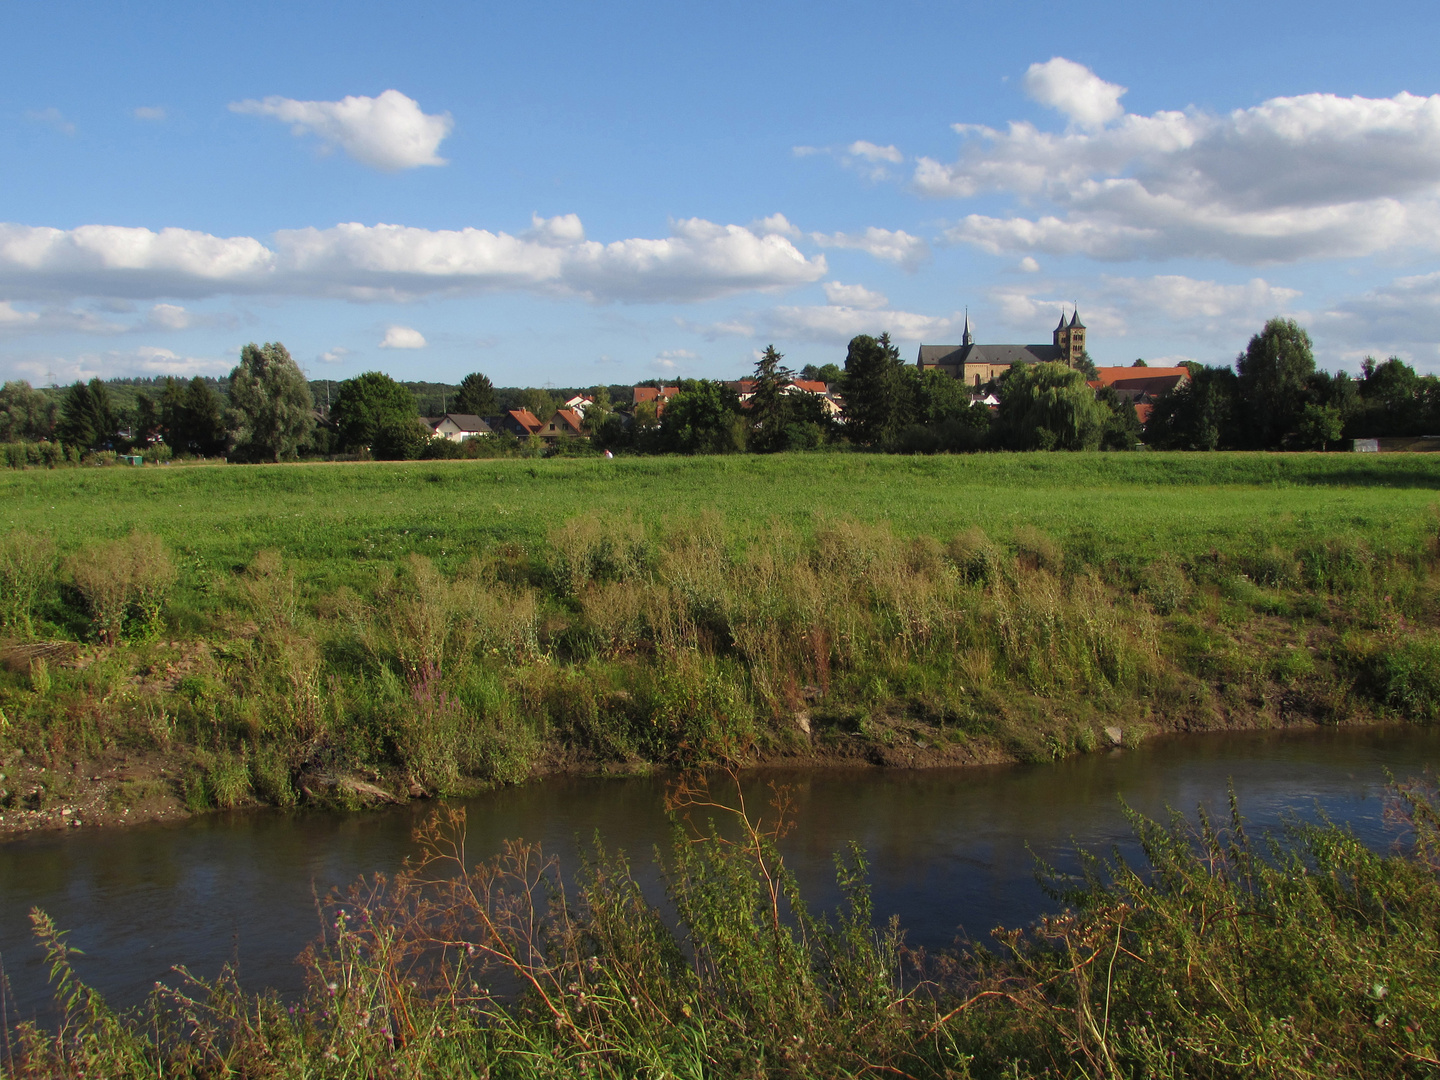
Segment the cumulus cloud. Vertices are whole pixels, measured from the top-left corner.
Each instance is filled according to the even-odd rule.
[[[162,106],[141,106],[134,109],[132,115],[137,119],[147,121],[164,121],[167,117],[167,110]]]
[[[818,281],[828,272],[824,256],[807,257],[779,232],[761,235],[741,226],[687,219],[672,223],[670,237],[602,242],[587,240],[577,215],[535,218],[531,232],[521,236],[479,229],[431,230],[384,224],[369,226],[354,223],[277,232],[270,247],[251,237],[222,238],[194,231],[93,225],[67,230],[0,223],[0,296],[12,299],[99,296],[145,299],[212,296],[223,293],[334,296],[357,300],[395,300],[435,294],[461,294],[514,289],[606,300],[653,302],[705,300],[747,291],[770,291]]]
[[[36,310],[16,308],[12,302],[0,303],[0,335],[23,335],[41,333],[76,333],[92,335],[116,335],[135,328],[129,325],[105,318],[93,311],[60,304],[47,304]]]
[[[1337,301],[1316,314],[1310,322],[1318,338],[1336,341],[1346,361],[1357,362],[1366,355],[1384,357],[1393,354],[1410,359],[1422,371],[1440,374],[1440,346],[1436,340],[1435,327],[1440,321],[1440,271],[1418,275],[1404,276],[1355,296]]]
[[[653,362],[654,366],[666,371],[676,371],[689,366],[695,361],[700,359],[697,353],[685,349],[672,349],[659,352]]]
[[[350,355],[350,350],[342,346],[337,346],[318,355],[318,358],[321,362],[329,364],[335,364],[342,363],[346,357]]]
[[[872,162],[886,162],[898,164],[904,161],[904,156],[894,145],[880,146],[874,143],[863,140],[857,140],[846,147],[846,152],[853,157],[857,157]]]
[[[865,140],[857,140],[845,146],[816,147],[812,146],[792,146],[792,153],[797,157],[821,155],[832,157],[846,167],[857,171],[876,182],[890,178],[891,173],[887,165],[904,163],[904,154],[894,145],[881,145]]]
[[[946,318],[886,309],[869,310],[843,305],[830,304],[809,306],[777,306],[764,313],[763,322],[768,332],[776,337],[827,344],[843,344],[858,334],[877,335],[888,332],[894,341],[914,342],[958,339],[963,327],[963,315],[957,312]]]
[[[184,307],[167,303],[155,304],[148,315],[148,320],[152,325],[160,328],[176,330],[185,329],[192,325],[193,320],[190,314]]]
[[[1227,283],[1175,275],[1158,275],[1150,277],[1104,277],[1069,283],[1063,292],[1055,286],[1025,285],[998,286],[988,296],[1002,323],[1032,340],[1042,340],[1060,315],[1069,313],[1077,302],[1096,345],[1139,331],[1208,341],[1233,339],[1250,333],[1271,316],[1296,314],[1295,305],[1301,291],[1255,278],[1243,283]]]
[[[812,233],[811,238],[817,245],[827,248],[862,250],[876,258],[896,264],[913,271],[930,256],[930,249],[925,240],[900,230],[892,231],[872,226],[860,233]]]
[[[793,240],[802,237],[801,231],[788,220],[784,214],[776,213],[766,217],[752,221],[749,226],[750,231],[760,236],[771,235],[783,236]]]
[[[846,306],[863,310],[883,310],[889,303],[888,298],[882,294],[868,289],[861,285],[846,285],[836,281],[829,281],[822,284],[827,300],[831,305]]]
[[[420,349],[426,347],[427,343],[423,335],[418,331],[412,328],[400,325],[392,325],[387,328],[383,338],[379,344],[379,348],[392,349]]]
[[[438,146],[454,127],[450,114],[426,115],[416,101],[391,88],[376,97],[349,96],[335,102],[297,100],[276,96],[232,103],[228,108],[236,113],[271,117],[290,124],[295,135],[315,134],[326,147],[338,146],[354,160],[383,171],[397,171],[416,167],[446,165],[446,160],[437,155]]]
[[[1028,273],[1036,273],[1040,271],[1041,267],[1037,260],[1030,256],[1025,256],[1018,264],[1018,268],[1022,271]]]
[[[73,136],[76,132],[76,125],[67,119],[59,109],[53,106],[40,110],[31,110],[26,112],[26,117],[33,122],[41,123],[51,127],[63,134]]]
[[[1405,247],[1440,248],[1440,96],[1372,99],[1319,93],[1277,98],[1221,116],[1194,109],[1108,116],[1106,101],[1117,101],[1119,90],[1079,66],[1062,67],[1053,59],[1027,84],[1034,95],[1065,110],[1075,123],[1065,133],[1044,132],[1025,122],[1013,122],[1004,131],[976,125],[955,125],[964,142],[958,160],[948,164],[921,157],[914,172],[914,187],[933,197],[966,198],[989,193],[1011,193],[1039,210],[1005,216],[968,215],[944,233],[946,240],[998,252],[1077,254],[1103,259],[1214,257],[1247,264],[1363,255]]]
[[[79,380],[133,376],[162,376],[225,375],[235,367],[235,359],[184,355],[161,347],[143,346],[135,349],[87,352],[72,356],[37,354],[7,357],[0,368],[6,378],[24,378],[36,385],[64,384]]]
[[[1075,125],[1089,129],[1098,128],[1122,115],[1124,110],[1119,101],[1128,89],[1104,81],[1083,65],[1058,56],[1044,63],[1033,63],[1027,70],[1023,82],[1026,93],[1037,102],[1060,111]]]

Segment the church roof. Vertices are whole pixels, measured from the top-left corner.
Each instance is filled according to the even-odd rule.
[[[951,365],[966,364],[986,364],[1002,366],[1018,363],[1027,364],[1049,362],[1063,359],[1060,348],[1052,344],[973,344],[969,345],[921,345],[917,363],[922,367],[937,364]]]
[[[1085,329],[1085,325],[1079,320],[1078,312],[1078,308],[1074,311],[1068,327],[1073,328]]]

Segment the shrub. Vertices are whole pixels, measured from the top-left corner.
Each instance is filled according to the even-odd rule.
[[[1169,615],[1181,608],[1190,595],[1190,584],[1183,568],[1173,556],[1166,556],[1151,563],[1144,572],[1141,593],[1159,615]]]
[[[1042,531],[1032,526],[1020,526],[1015,530],[1013,538],[1016,553],[1022,564],[1031,569],[1057,574],[1063,569],[1064,562],[1063,549],[1057,541]]]
[[[999,549],[980,528],[971,528],[956,536],[947,547],[946,553],[965,581],[975,584],[983,584],[994,580],[998,577],[1002,563],[1002,555]]]
[[[33,616],[41,591],[53,581],[56,558],[53,542],[49,538],[18,530],[0,537],[0,627],[19,631],[28,636],[33,636]]]
[[[65,569],[71,582],[82,597],[91,617],[96,636],[103,643],[112,645],[118,641],[127,617],[133,619],[141,636],[153,635],[159,630],[165,600],[176,579],[176,572],[163,543],[153,535],[136,533],[124,540],[108,541],[89,544],[65,560]]]
[[[1440,637],[1430,634],[1399,642],[1378,654],[1374,662],[1376,678],[1382,700],[1405,713],[1407,717],[1429,721],[1440,719]]]

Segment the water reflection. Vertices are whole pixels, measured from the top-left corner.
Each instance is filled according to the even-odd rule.
[[[1028,922],[1048,903],[1034,881],[1035,857],[1072,865],[1073,842],[1101,852],[1130,839],[1119,800],[1152,817],[1174,807],[1191,813],[1199,802],[1223,813],[1230,781],[1255,826],[1275,825],[1287,811],[1312,818],[1317,811],[1349,824],[1371,845],[1388,842],[1381,818],[1385,770],[1402,777],[1419,773],[1440,760],[1440,733],[1414,729],[1371,729],[1365,731],[1187,737],[1046,766],[916,772],[840,770],[754,773],[745,781],[752,806],[763,805],[770,781],[792,786],[797,825],[784,844],[787,859],[816,907],[834,906],[833,854],[854,839],[869,853],[877,916],[900,915],[911,943],[945,947],[962,930],[979,937],[997,925]],[[317,931],[316,897],[374,870],[392,871],[412,850],[410,830],[430,808],[413,806],[358,815],[252,813],[172,824],[34,837],[0,845],[0,955],[21,1015],[35,1015],[48,1001],[40,955],[30,939],[26,914],[33,905],[46,909],[88,955],[76,962],[79,973],[120,1004],[135,1003],[178,962],[206,976],[233,960],[247,985],[296,989],[300,975],[292,960]],[[506,837],[539,841],[573,867],[594,834],[629,853],[637,867],[648,866],[653,847],[668,844],[664,778],[628,780],[561,779],[495,793],[469,803],[469,850],[477,859],[495,851]],[[659,883],[651,873],[646,890],[659,897]]]

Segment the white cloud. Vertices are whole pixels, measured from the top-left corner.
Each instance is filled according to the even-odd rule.
[[[673,349],[660,352],[652,362],[654,366],[666,371],[676,371],[691,366],[693,362],[700,359],[697,353],[685,349]]]
[[[1018,268],[1022,271],[1028,273],[1036,273],[1040,271],[1041,267],[1037,260],[1030,256],[1026,256],[1019,261]]]
[[[1038,65],[1048,72],[1031,90],[1068,109],[1077,126],[1057,135],[1017,121],[1004,130],[956,124],[965,145],[951,165],[920,157],[913,176],[916,190],[935,197],[967,198],[991,192],[1009,193],[1040,209],[1010,216],[968,215],[944,234],[949,242],[971,244],[992,252],[1080,254],[1103,259],[1214,257],[1245,264],[1363,255],[1409,247],[1440,250],[1440,96],[1420,97],[1405,93],[1383,99],[1314,94],[1277,98],[1220,116],[1194,109],[1121,116],[1098,128],[1112,89],[1088,72]]]
[[[450,114],[424,115],[418,102],[391,88],[376,97],[348,96],[338,102],[302,101],[276,96],[232,103],[229,110],[243,114],[269,116],[290,124],[295,135],[314,134],[327,146],[338,145],[353,159],[386,172],[447,163],[435,153],[454,125]]]
[[[193,320],[190,314],[184,307],[166,303],[153,305],[147,319],[154,327],[176,330],[184,329],[192,325]]]
[[[355,223],[277,232],[270,248],[251,237],[222,238],[183,229],[160,230],[93,225],[67,230],[0,223],[0,298],[41,299],[93,296],[144,298],[202,297],[224,293],[336,296],[357,300],[393,300],[433,294],[516,290],[577,295],[596,300],[651,302],[704,300],[749,291],[770,291],[818,281],[828,272],[824,256],[808,258],[778,232],[761,236],[744,227],[691,219],[673,222],[669,238],[620,240],[606,244],[583,239],[583,226],[576,215],[539,219],[526,237],[479,229],[431,230],[384,224],[367,226]]]
[[[399,325],[392,325],[387,328],[383,339],[379,344],[379,348],[394,349],[420,349],[426,347],[427,343],[423,335],[418,331],[412,328]]]
[[[82,353],[73,357],[41,354],[6,358],[3,362],[3,378],[24,378],[36,385],[65,384],[80,380],[129,376],[163,376],[226,375],[235,367],[235,359],[189,356],[159,347],[143,346],[132,350]]]
[[[1300,290],[1272,284],[1258,277],[1243,283],[1226,283],[1177,275],[1159,275],[1151,277],[1104,277],[1068,283],[1063,292],[1054,286],[1010,285],[993,288],[988,295],[1002,323],[1030,341],[1046,340],[1059,315],[1072,312],[1077,301],[1097,358],[1104,358],[1114,340],[1142,331],[1152,336],[1189,338],[1206,342],[1242,340],[1272,316],[1297,314],[1294,303],[1301,295]]]
[[[877,310],[885,308],[889,302],[888,298],[882,294],[868,289],[860,285],[846,285],[836,281],[829,281],[822,284],[828,302],[832,305],[846,306],[866,310]]]
[[[798,239],[802,236],[801,230],[794,226],[782,213],[776,213],[766,217],[752,221],[749,226],[750,231],[759,236],[774,235],[783,236],[793,240]]]
[[[132,115],[137,119],[147,121],[164,121],[167,117],[167,110],[162,106],[141,106],[134,109]]]
[[[864,140],[858,140],[842,147],[831,146],[827,147],[799,146],[792,147],[792,153],[797,157],[824,155],[836,159],[845,167],[859,172],[873,182],[877,182],[888,179],[891,175],[888,165],[902,163],[905,159],[903,153],[893,145],[884,146]]]
[[[892,231],[872,226],[860,233],[811,233],[811,239],[821,247],[830,248],[862,250],[876,258],[893,263],[913,271],[931,255],[928,245],[923,239],[899,230]]]
[[[337,346],[318,355],[318,358],[321,362],[329,364],[335,364],[342,363],[351,351],[343,346]]]
[[[863,140],[857,140],[846,147],[846,152],[853,157],[858,157],[870,162],[886,162],[898,164],[904,161],[904,155],[893,145],[882,146]]]
[[[910,342],[958,339],[963,327],[963,315],[957,313],[947,318],[893,310],[865,310],[848,306],[831,304],[810,306],[777,306],[764,313],[763,321],[768,333],[780,338],[841,345],[860,333],[875,336],[888,332],[893,340]]]
[[[39,323],[40,317],[39,312],[29,311],[17,311],[10,302],[0,302],[0,330],[27,329],[34,327]]]
[[[549,246],[565,246],[585,241],[585,234],[583,224],[577,214],[573,213],[543,219],[538,213],[532,213],[532,229],[523,234],[523,239],[529,240]]]
[[[44,109],[27,111],[26,116],[31,121],[44,124],[51,127],[65,135],[72,136],[76,133],[76,125],[65,117],[59,109],[52,106]]]
[[[1034,63],[1027,69],[1023,83],[1026,93],[1037,102],[1062,112],[1073,124],[1088,129],[1098,128],[1122,115],[1124,111],[1118,99],[1127,92],[1126,88],[1105,82],[1083,65],[1058,56],[1044,63]]]
[[[16,309],[11,302],[2,302],[0,306],[0,335],[22,335],[38,333],[75,333],[99,335],[111,335],[123,333],[133,328],[125,324],[105,319],[93,311],[55,304],[47,305],[38,310]]]

